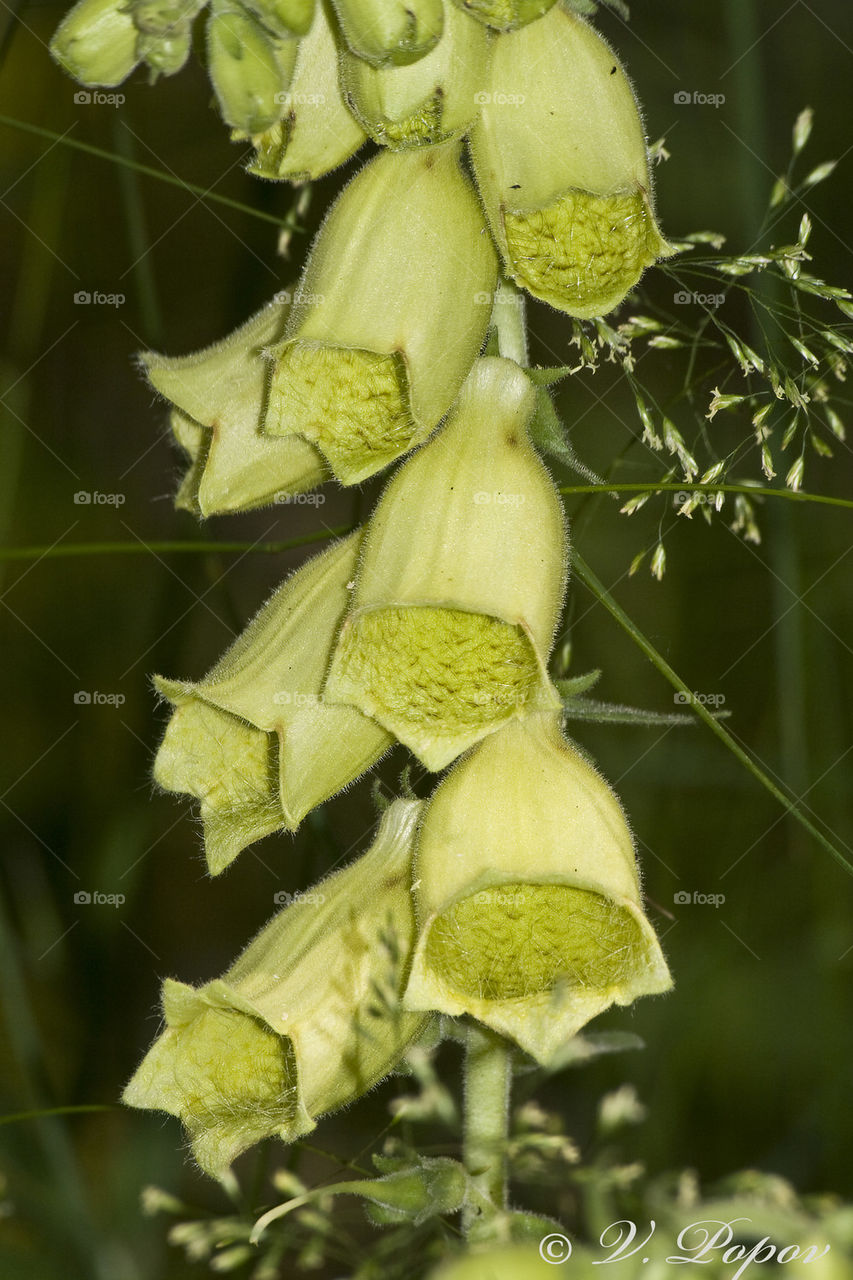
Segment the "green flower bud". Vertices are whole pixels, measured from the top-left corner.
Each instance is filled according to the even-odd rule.
[[[672,981],[652,927],[644,915],[631,833],[613,791],[560,732],[558,715],[532,715],[489,736],[448,775],[432,796],[421,826],[415,863],[416,903],[420,933],[405,1001],[407,1008],[439,1010],[454,1015],[468,1013],[516,1042],[543,1064],[591,1019],[615,1003],[625,1006],[639,996],[669,990]]]
[[[451,4],[446,8],[444,32],[437,46],[423,58],[410,66],[377,68],[351,53],[343,53],[341,59],[341,82],[350,108],[374,141],[394,149],[420,145],[432,145],[461,136],[470,127],[477,115],[488,70],[489,38],[485,28]]]
[[[204,0],[136,0],[129,5],[138,32],[161,36],[171,36],[191,24],[204,6]]]
[[[295,36],[304,36],[311,28],[315,6],[315,0],[244,0],[245,6],[252,13],[275,35],[280,37]]]
[[[489,27],[502,31],[514,30],[538,19],[554,5],[555,0],[454,0],[457,5]]]
[[[290,81],[296,54],[295,41],[277,41],[235,0],[214,0],[207,28],[207,51],[208,69],[223,120],[240,134],[259,134],[273,125],[282,115],[281,99]]]
[[[315,443],[342,484],[358,483],[427,438],[450,407],[484,341],[490,308],[482,304],[496,286],[497,260],[474,191],[460,170],[458,143],[448,147],[419,149],[400,154],[381,153],[354,178],[335,203],[312,249],[282,343],[271,350],[275,361],[264,430],[273,435],[300,434]]]
[[[404,1013],[398,1004],[414,928],[410,886],[411,850],[419,803],[396,801],[386,812],[373,845],[365,855],[293,902],[270,921],[223,977],[197,989],[168,979],[162,990],[166,1027],[147,1054],[124,1092],[123,1101],[133,1107],[165,1111],[182,1118],[198,1163],[209,1175],[221,1177],[239,1154],[266,1137],[277,1135],[288,1143],[314,1129],[317,1116],[338,1109],[367,1091],[393,1068],[425,1023],[424,1016]]]
[[[443,0],[333,0],[343,37],[353,53],[376,66],[409,64],[423,57],[441,38],[444,21]]]
[[[590,318],[611,311],[637,282],[645,268],[670,251],[657,228],[651,203],[651,180],[642,123],[630,84],[612,51],[596,32],[580,18],[557,4],[543,19],[495,39],[490,92],[470,138],[477,179],[491,226],[510,276],[533,295],[578,318]]]
[[[90,86],[116,86],[126,79],[138,62],[136,48],[137,30],[130,12],[123,7],[120,0],[81,0],[66,16],[56,31],[50,45],[50,53],[63,69],[82,84]]]
[[[326,686],[326,699],[354,705],[390,730],[432,770],[438,770],[511,717],[559,705],[545,667],[561,608],[567,549],[562,507],[552,480],[525,435],[537,399],[534,387],[516,363],[496,357],[478,360],[443,431],[393,476],[370,522],[349,613],[339,635]]]
[[[282,96],[281,119],[266,131],[252,139],[257,151],[247,171],[263,178],[301,183],[317,179],[349,160],[365,141],[366,135],[348,109],[342,98],[338,79],[338,54],[333,31],[323,1],[318,0],[309,33],[300,41],[289,91]]]
[[[264,348],[281,337],[290,305],[286,303],[268,305],[222,342],[191,355],[171,359],[148,351],[139,358],[151,385],[175,405],[170,422],[176,440],[190,456],[191,464],[176,498],[176,505],[205,517],[225,512],[244,511],[315,488],[328,474],[319,453],[307,440],[295,436],[273,439],[259,433],[265,407],[268,364],[262,354]]]
[[[388,733],[351,707],[328,705],[321,693],[334,641],[348,598],[347,586],[354,575],[362,535],[359,531],[307,562],[278,589],[206,678],[196,683],[156,679],[157,687],[175,707],[155,762],[154,778],[165,789],[192,795],[200,799],[206,854],[211,875],[219,874],[248,844],[276,830],[295,830],[307,812],[348,785],[382,756],[393,743]]]
[[[191,29],[189,25],[182,29],[176,28],[171,34],[163,35],[141,32],[137,40],[136,51],[139,59],[145,63],[155,75],[173,75],[182,69],[188,59],[192,43],[192,34]]]

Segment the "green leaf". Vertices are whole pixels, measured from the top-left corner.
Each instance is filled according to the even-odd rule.
[[[570,442],[564,426],[554,408],[553,403],[546,387],[540,386],[537,391],[537,403],[535,412],[529,428],[530,439],[537,448],[553,457],[584,478],[597,485],[604,486],[605,482],[587,467],[575,452]]]

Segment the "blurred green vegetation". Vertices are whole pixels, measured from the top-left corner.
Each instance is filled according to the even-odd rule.
[[[170,505],[179,469],[163,412],[133,367],[133,353],[148,345],[177,355],[218,339],[292,279],[341,174],[316,184],[304,227],[282,261],[270,223],[39,136],[2,125],[0,163],[4,343],[0,375],[0,541],[14,547],[121,541],[139,552],[2,562],[3,712],[0,1111],[10,1116],[39,1109],[100,1104],[106,1109],[16,1121],[0,1127],[0,1275],[31,1280],[129,1280],[202,1274],[166,1243],[162,1221],[139,1215],[139,1190],[153,1181],[198,1204],[225,1208],[224,1196],[188,1166],[177,1122],[118,1109],[115,1100],[156,1028],[159,981],[169,974],[194,982],[216,975],[272,912],[274,891],[299,888],[366,845],[375,810],[367,781],[314,814],[297,836],[266,840],[217,881],[206,879],[198,829],[187,806],[152,791],[150,761],[165,719],[152,694],[150,675],[200,676],[303,552],[155,554],[143,545],[158,540],[278,540],[359,518],[379,489],[327,494],[324,506],[275,509],[198,526]],[[709,1179],[749,1166],[785,1175],[800,1189],[852,1195],[853,883],[702,727],[646,729],[583,724],[574,732],[621,794],[638,840],[646,891],[678,985],[673,995],[609,1014],[599,1025],[639,1033],[647,1048],[553,1078],[541,1095],[583,1147],[601,1094],[630,1080],[650,1110],[632,1153],[654,1172],[690,1166]],[[570,499],[576,545],[631,617],[695,691],[724,696],[729,728],[775,778],[783,779],[837,845],[850,853],[853,698],[853,540],[845,511],[770,501],[758,505],[763,543],[751,546],[730,532],[731,506],[712,522],[682,520],[660,499],[628,520],[611,499]],[[730,251],[751,252],[774,178],[788,162],[792,121],[807,104],[816,111],[809,160],[843,159],[830,180],[808,193],[815,275],[849,284],[853,38],[848,0],[777,6],[762,0],[720,0],[716,5],[637,1],[629,27],[609,12],[599,22],[626,62],[644,104],[649,138],[664,137],[671,156],[658,170],[658,206],[668,235],[710,228],[726,234]],[[28,3],[2,17],[0,111],[283,218],[294,193],[248,177],[212,106],[199,62],[151,89],[135,74],[121,108],[75,103],[75,86],[52,65],[45,48],[63,7]],[[567,618],[572,673],[603,668],[596,696],[669,712],[673,692],[584,587],[574,583]],[[630,390],[608,365],[562,384],[557,401],[579,454],[598,471],[641,433]],[[317,1131],[316,1145],[349,1160],[387,1127],[394,1082]],[[805,489],[853,496],[851,449],[838,444],[834,461],[808,456]],[[541,307],[530,308],[536,361],[566,362],[569,327]],[[664,399],[683,379],[683,353],[656,351],[641,371]],[[668,567],[662,583],[626,571],[636,552],[655,543],[663,521]],[[294,1157],[306,1182],[333,1174],[336,1163],[310,1147]],[[803,207],[798,201],[769,241],[793,241]],[[671,306],[672,279],[653,271],[643,288]],[[75,304],[77,291],[124,295],[116,307]],[[722,906],[673,903],[682,891],[726,895]],[[725,94],[723,105],[675,104],[675,93]],[[124,895],[120,907],[74,901],[79,892]],[[407,760],[399,751],[381,769],[391,790]],[[627,451],[622,478],[643,478],[638,450]],[[75,701],[79,691],[120,696],[122,704]],[[678,422],[689,443],[699,426],[683,404]],[[79,491],[121,496],[113,502],[74,503]],[[451,1044],[440,1059],[453,1082],[459,1055]],[[343,1214],[363,1234],[357,1207]],[[425,1132],[436,1151],[449,1137]],[[735,430],[717,417],[710,433]]]

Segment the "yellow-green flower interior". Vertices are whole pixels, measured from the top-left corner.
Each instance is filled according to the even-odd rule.
[[[442,91],[439,89],[420,104],[418,108],[405,117],[397,120],[382,116],[370,119],[360,117],[365,128],[374,141],[395,149],[418,145],[434,145],[448,139],[451,135],[443,130],[442,124],[444,112]]]
[[[537,297],[570,314],[586,318],[606,313],[618,304],[639,279],[644,269],[655,261],[663,246],[647,201],[641,191],[604,197],[572,190],[548,207],[528,212],[504,211],[504,225],[511,268],[516,280]]]
[[[294,432],[313,441],[326,457],[338,480],[352,484],[381,468],[410,447],[417,431],[410,409],[408,382],[404,362],[399,355],[299,341],[286,346],[275,368],[271,386],[267,427],[274,434]]]
[[[172,1056],[176,1086],[181,1098],[180,1116],[194,1141],[213,1146],[234,1139],[243,1149],[291,1122],[295,1114],[295,1062],[290,1042],[247,1014],[233,1009],[206,1007],[176,1032],[177,1039]]]
[[[520,628],[485,614],[425,606],[371,610],[361,614],[342,637],[339,650],[340,670],[348,687],[357,686],[360,706],[404,741],[431,735],[449,738],[484,725],[497,724],[518,711],[530,697],[540,674],[530,641]]]
[[[597,990],[610,988],[624,982],[641,959],[644,945],[639,925],[627,910],[597,893],[562,884],[505,884],[461,899],[434,920],[426,944],[426,960],[431,969],[458,995],[493,1001],[520,999],[551,990],[559,984]]]

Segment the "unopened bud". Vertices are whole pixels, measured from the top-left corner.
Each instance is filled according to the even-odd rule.
[[[543,1064],[588,1022],[613,1004],[627,1005],[639,996],[669,990],[671,978],[652,927],[644,915],[632,837],[615,794],[560,732],[558,716],[533,714],[490,735],[455,767],[432,795],[420,829],[415,869],[419,939],[405,998],[407,1007],[471,1015],[517,1043]]]
[[[238,1154],[271,1135],[290,1142],[312,1130],[318,1117],[361,1096],[392,1070],[427,1019],[401,1010],[399,1000],[414,924],[411,900],[411,848],[420,803],[397,801],[387,810],[374,843],[366,854],[292,903],[271,920],[223,977],[197,989],[169,979],[163,985],[163,1009],[166,1025],[124,1091],[126,1105],[179,1115],[188,1132],[196,1159],[204,1171],[221,1178]]]
[[[357,532],[306,563],[279,588],[206,678],[196,683],[156,679],[157,688],[175,707],[155,762],[154,779],[166,789],[199,798],[210,874],[217,875],[250,843],[276,830],[295,830],[307,812],[345,787],[380,758],[393,743],[389,733],[351,707],[328,705],[321,692],[335,638],[348,598],[347,585],[354,575],[362,534]]]
[[[514,30],[538,19],[552,7],[556,0],[453,0],[459,7],[470,13],[481,22],[492,28],[502,31]]]
[[[245,7],[256,16],[269,31],[278,37],[304,36],[311,28],[315,6],[315,0],[244,0]]]
[[[408,66],[378,68],[346,51],[341,58],[341,80],[349,106],[373,140],[394,149],[420,145],[433,145],[462,135],[476,118],[488,72],[489,37],[486,28],[450,3],[446,9],[444,31],[438,44],[420,60]]]
[[[444,429],[396,473],[384,493],[369,525],[349,613],[340,634],[326,684],[326,698],[354,705],[390,730],[432,770],[438,770],[499,725],[534,708],[556,707],[558,698],[546,675],[546,664],[561,606],[567,551],[562,506],[550,476],[525,434],[535,406],[535,388],[514,361],[488,357],[477,362]]]
[[[299,42],[293,72],[288,91],[281,95],[280,118],[267,130],[252,138],[257,152],[248,167],[249,172],[264,178],[302,183],[319,178],[350,159],[366,139],[366,135],[345,104],[339,86],[337,45],[323,3],[317,3],[310,30]]]
[[[268,366],[262,352],[282,336],[290,303],[271,303],[227,338],[200,352],[174,359],[147,352],[139,358],[150,384],[175,405],[171,419],[173,434],[192,461],[178,493],[176,505],[205,517],[221,513],[249,510],[317,487],[328,475],[320,454],[307,440],[296,436],[272,438],[259,433],[265,409]]]
[[[408,64],[424,56],[439,40],[443,31],[444,13],[442,0],[333,0],[344,39],[353,53],[376,66]]]
[[[558,4],[543,19],[495,39],[489,95],[470,137],[477,182],[509,276],[533,295],[578,318],[590,318],[611,311],[637,282],[645,268],[670,251],[657,228],[651,203],[651,180],[642,123],[629,81],[612,51],[590,25]]]
[[[80,0],[60,24],[50,44],[50,52],[63,69],[83,85],[115,87],[127,78],[139,61],[136,49],[137,29],[130,13],[119,0]]]
[[[234,0],[214,0],[207,28],[207,55],[208,69],[223,120],[241,134],[259,134],[273,125],[282,114],[281,95],[287,90],[296,54],[296,41],[278,41],[250,14]]]
[[[382,153],[358,174],[338,199],[319,234],[298,289],[283,341],[271,350],[274,361],[265,431],[272,435],[300,434],[315,443],[342,484],[358,483],[427,438],[450,407],[484,342],[489,310],[481,301],[492,294],[496,283],[497,261],[474,191],[459,167],[459,144],[395,154]]]

